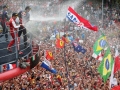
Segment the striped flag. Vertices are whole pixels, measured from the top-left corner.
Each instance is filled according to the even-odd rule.
[[[98,27],[96,26],[91,25],[89,21],[85,19],[77,13],[70,7],[69,6],[66,17],[72,22],[79,26],[79,27],[92,30],[93,31],[98,31]]]
[[[44,68],[48,71],[54,74],[58,73],[57,72],[54,68],[52,68],[51,62],[47,60],[44,60],[40,66],[43,68]]]
[[[6,66],[7,70],[10,70],[16,68],[16,64],[7,64],[7,68]]]
[[[31,57],[30,60],[30,68],[34,68],[39,62],[39,60],[40,58],[38,53],[37,53]]]

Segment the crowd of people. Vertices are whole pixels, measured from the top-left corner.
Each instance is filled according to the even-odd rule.
[[[40,63],[33,69],[13,79],[2,82],[1,83],[2,88],[4,88],[4,90],[68,90],[68,88],[71,88],[71,90],[86,90],[84,89],[93,90],[109,90],[109,80],[105,83],[104,84],[100,75],[97,70],[98,65],[99,67],[100,61],[97,60],[91,57],[93,53],[92,48],[92,46],[94,42],[96,39],[94,35],[95,33],[91,33],[89,32],[85,34],[88,36],[81,45],[88,50],[87,51],[85,54],[75,52],[71,44],[70,43],[66,44],[65,52],[65,56],[64,53],[64,49],[57,49],[53,46],[51,41],[43,42],[41,42],[40,47]],[[51,61],[53,66],[58,72],[56,75],[53,74],[48,71],[47,71],[41,67],[40,68],[41,63],[44,59],[44,54],[43,56],[44,50],[49,50],[53,52],[54,60]],[[109,33],[107,38],[109,43],[110,43],[110,46],[114,46],[115,43],[111,42],[114,40],[117,43],[119,39],[118,37],[115,37],[111,39],[109,35],[111,33]],[[118,81],[118,83],[120,82],[119,79],[119,73],[118,71],[115,75]],[[114,56],[114,47],[111,47],[111,51],[113,56]],[[58,74],[59,75],[61,76],[61,83],[57,78]],[[64,60],[66,60],[66,66]],[[109,30],[109,29],[105,31],[108,32]],[[117,32],[116,30],[115,32]]]
[[[99,32],[94,32],[76,27],[75,25],[68,21],[62,21],[60,22],[53,23],[47,22],[43,22],[42,25],[40,23],[40,27],[38,24],[38,29],[41,28],[39,31],[39,37],[36,38],[40,41],[39,45],[40,51],[39,55],[40,57],[40,61],[38,65],[29,71],[21,75],[10,80],[4,81],[5,82],[0,82],[0,90],[109,90],[109,78],[105,84],[97,70],[98,66],[100,65],[100,61],[92,57],[93,52],[92,48],[94,43],[99,37],[101,33]],[[109,25],[110,22],[107,22],[108,18],[109,18],[109,21],[114,21],[116,18],[118,21],[118,17],[113,17],[114,19],[112,19],[108,17],[106,13],[105,16],[104,23],[107,24],[104,28],[99,27],[99,30],[103,32],[107,37],[107,41],[109,44],[113,58],[115,54],[115,49],[116,47],[120,48],[120,40],[119,42],[120,37],[119,32],[119,28],[115,22]],[[87,51],[85,54],[80,53],[82,52],[77,53],[74,49],[71,43],[71,42],[65,44],[65,48],[61,49],[56,48],[55,45],[54,40],[50,40],[50,34],[54,32],[55,29],[59,31],[65,31],[66,35],[71,35],[77,43],[84,47]],[[44,51],[46,50],[50,50],[53,54],[54,58],[51,62],[53,67],[57,70],[57,74],[53,74],[50,72],[41,67],[40,66],[45,57],[44,55]],[[96,7],[90,6],[91,5],[85,3],[83,7],[83,11],[87,12],[87,15],[93,15],[94,18],[98,20],[98,25],[102,24],[99,16],[100,16],[102,12],[98,8],[98,11],[97,11]],[[120,83],[120,79],[119,74],[120,76],[120,71],[118,71],[114,76],[117,80],[119,86]],[[91,8],[91,12],[87,10],[88,7]],[[112,15],[115,16],[115,10]],[[79,40],[83,40],[83,42],[79,42]],[[96,13],[96,12],[100,12],[100,14]],[[84,34],[84,37],[81,36]],[[72,31],[72,33],[68,32]],[[48,39],[45,38],[48,37]]]
[[[51,15],[52,16],[55,12],[59,12],[57,11],[58,7],[57,5],[59,5],[61,3],[63,3],[61,2],[65,0],[51,0],[47,1],[47,0],[42,1],[36,0],[37,1],[27,0],[26,1],[20,0],[19,1],[13,0],[11,1],[7,0],[3,0],[5,1],[0,1],[0,10],[1,10],[3,5],[8,5],[9,7],[8,13],[12,14],[10,13],[13,12],[18,12],[24,8],[24,7],[28,5],[32,7],[32,11],[37,14],[44,16],[46,16]],[[55,7],[57,8],[54,8]]]

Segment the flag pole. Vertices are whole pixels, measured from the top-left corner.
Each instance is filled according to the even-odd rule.
[[[65,53],[66,49],[65,48],[66,48],[65,43],[64,41],[64,61],[66,70],[66,77],[68,80],[68,86],[69,90],[70,90],[70,86],[69,88],[70,84],[69,80],[69,76],[68,73],[69,75],[68,70],[66,59],[66,54]],[[65,27],[66,19],[65,17],[64,24],[64,37],[65,35]]]
[[[105,0],[102,0],[102,29],[103,27],[103,12],[104,14],[103,10],[104,6],[103,8],[103,1]]]

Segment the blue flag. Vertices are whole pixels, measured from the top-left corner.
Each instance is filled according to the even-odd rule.
[[[82,47],[81,49],[81,53],[85,54],[87,50]]]
[[[53,67],[52,69],[51,65],[50,61],[46,60],[44,60],[41,65],[41,67],[42,67],[51,72],[52,73],[56,74],[57,72]]]
[[[74,44],[73,42],[73,45],[74,51],[83,53],[84,55],[87,50],[83,48],[83,47],[79,45],[75,42]]]

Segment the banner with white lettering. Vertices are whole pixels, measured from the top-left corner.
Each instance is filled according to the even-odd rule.
[[[98,27],[96,26],[92,26],[89,21],[85,19],[82,17],[77,13],[70,7],[69,6],[66,17],[72,22],[78,25],[79,27],[92,30],[94,31],[98,31]]]

